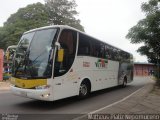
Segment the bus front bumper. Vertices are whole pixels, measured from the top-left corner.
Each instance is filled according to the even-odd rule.
[[[51,91],[52,91],[51,88],[45,89],[24,89],[16,87],[11,85],[11,89],[12,93],[19,96],[26,97],[33,99],[41,100],[46,101],[53,101],[53,95]]]

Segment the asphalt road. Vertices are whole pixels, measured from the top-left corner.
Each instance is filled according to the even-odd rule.
[[[43,118],[41,114],[61,114],[60,117],[64,116],[62,114],[72,114],[72,118],[74,118],[73,115],[74,113],[75,117],[80,115],[94,111],[108,105],[120,100],[129,95],[143,86],[148,83],[148,78],[135,78],[133,82],[127,85],[128,86],[124,88],[116,87],[112,88],[103,90],[96,92],[92,93],[87,99],[80,100],[76,97],[69,98],[57,101],[51,102],[49,102],[34,100],[13,95],[10,91],[0,91],[0,113],[3,113],[2,117],[5,116],[6,113],[13,114],[39,114],[39,118]],[[43,115],[43,117],[47,118],[47,116],[49,120],[49,117],[48,115]],[[52,116],[50,116],[50,117],[54,117]]]

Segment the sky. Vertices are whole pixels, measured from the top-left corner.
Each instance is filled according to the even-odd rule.
[[[85,32],[90,35],[94,37],[99,39],[119,48],[120,48],[133,54],[136,62],[147,62],[147,58],[144,56],[142,56],[138,53],[136,51],[139,47],[143,45],[144,44],[131,44],[129,40],[124,37],[127,35],[129,29],[135,25],[136,25],[139,20],[144,18],[145,16],[143,12],[141,10],[141,5],[143,2],[147,2],[149,0],[76,0],[77,5],[78,5],[76,10],[80,13],[77,17],[81,20],[81,25],[84,26]],[[26,7],[29,3],[30,4],[38,2],[44,3],[44,0],[2,0],[0,6],[0,26],[3,26],[3,24],[11,14],[15,13],[20,8]]]

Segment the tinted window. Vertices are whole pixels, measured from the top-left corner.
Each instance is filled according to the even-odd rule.
[[[92,56],[101,58],[105,58],[105,44],[104,44],[101,42],[97,41],[93,39],[92,40],[91,44],[92,48]]]
[[[84,35],[80,33],[79,36],[79,40],[78,55],[83,55],[96,57],[101,58],[107,59],[115,61],[128,61],[130,59],[130,55],[127,53],[121,50],[110,45],[106,44],[91,37]]]
[[[91,53],[91,47],[90,42],[90,38],[80,33],[79,36],[79,44],[78,51],[78,55],[90,55]]]

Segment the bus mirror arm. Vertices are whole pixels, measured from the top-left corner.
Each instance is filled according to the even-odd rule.
[[[55,46],[59,49],[57,50],[60,50],[60,43],[59,42],[55,42]]]

